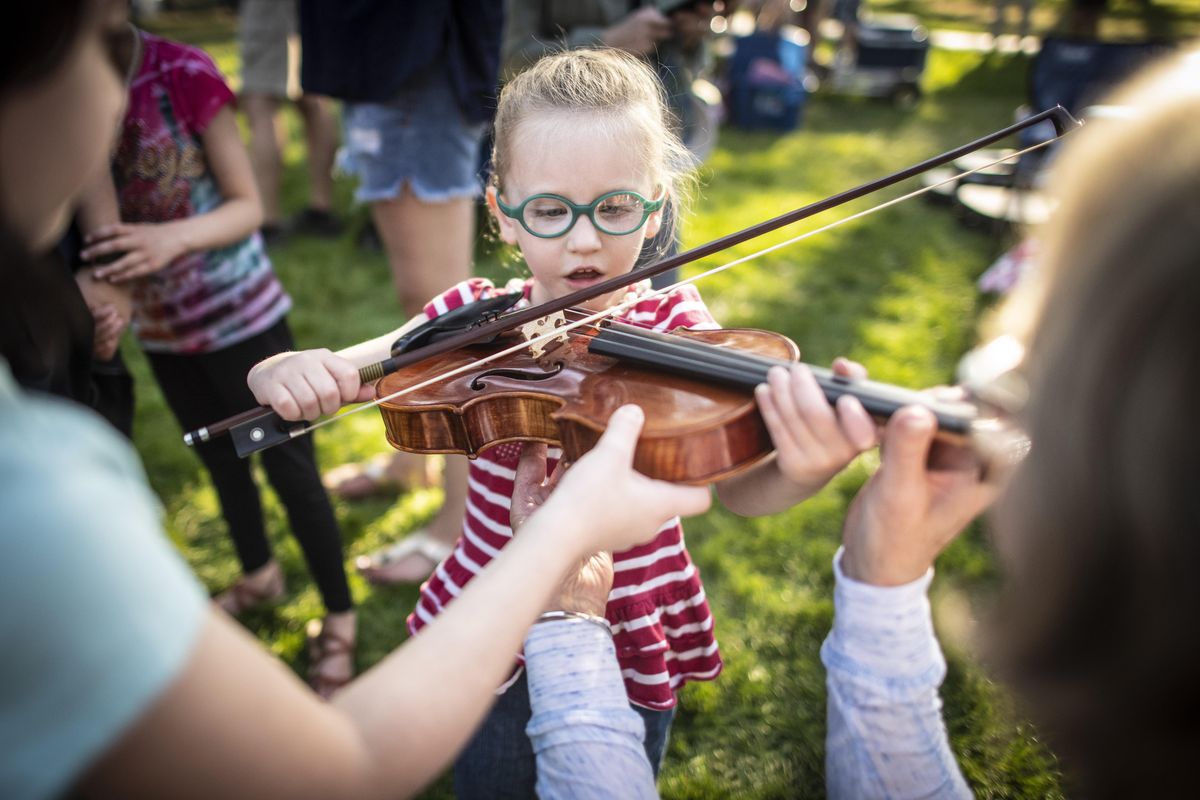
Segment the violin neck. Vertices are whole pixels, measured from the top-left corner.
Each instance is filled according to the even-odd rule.
[[[717,382],[748,391],[767,380],[768,370],[774,366],[789,366],[792,362],[691,340],[681,336],[661,333],[622,323],[606,323],[592,339],[588,348],[591,352],[696,379]],[[942,431],[961,436],[969,435],[977,416],[976,408],[966,403],[944,403],[912,390],[864,379],[852,379],[837,375],[825,368],[808,365],[831,406],[843,395],[856,396],[868,413],[880,420],[885,420],[902,407],[909,405],[923,405],[933,412]]]

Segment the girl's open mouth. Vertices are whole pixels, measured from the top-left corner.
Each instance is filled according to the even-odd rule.
[[[574,270],[566,276],[567,281],[574,283],[590,283],[599,279],[604,276],[598,269],[591,267],[582,267]]]

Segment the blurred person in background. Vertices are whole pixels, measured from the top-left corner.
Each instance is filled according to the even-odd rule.
[[[355,200],[369,204],[373,224],[382,241],[397,297],[407,319],[422,313],[424,303],[447,286],[469,278],[474,249],[476,204],[484,189],[478,172],[481,144],[494,111],[504,7],[498,0],[457,0],[435,3],[397,3],[385,1],[330,3],[302,0],[299,11],[305,52],[301,79],[304,88],[344,100],[344,167],[359,180]],[[357,567],[373,583],[416,583],[425,579],[457,540],[466,503],[466,465],[462,459],[448,459],[442,478],[445,494],[442,507],[428,524],[381,551],[358,558]],[[436,460],[394,451],[362,464],[345,464],[327,473],[324,480],[332,493],[348,500],[384,491],[425,486],[438,482]]]
[[[268,245],[278,243],[287,232],[334,237],[341,232],[341,224],[333,214],[333,162],[338,143],[337,122],[330,98],[302,92],[299,79],[301,53],[297,22],[296,0],[241,0],[238,16],[238,41],[242,64],[242,84],[240,102],[249,127],[251,161],[263,208],[262,236]],[[283,157],[287,137],[279,125],[280,106],[287,101],[293,102],[303,124],[309,181],[308,205],[285,225],[280,206],[280,188],[283,175]]]

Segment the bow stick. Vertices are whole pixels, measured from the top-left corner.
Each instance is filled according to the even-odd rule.
[[[393,354],[389,359],[360,368],[360,378],[365,382],[376,380],[391,372],[468,345],[489,341],[508,331],[533,321],[585,303],[590,300],[684,265],[888,187],[998,142],[1020,131],[1048,120],[1054,125],[1057,139],[1083,125],[1062,106],[1058,105],[973,141],[893,173],[719,238],[697,247],[559,298],[521,310],[492,316],[458,333],[443,335],[418,348]],[[238,455],[244,457],[312,430],[314,426],[286,422],[271,408],[259,407],[184,434],[184,442],[190,446],[227,433],[232,436]],[[552,338],[562,333],[560,328],[544,338]],[[511,349],[520,349],[530,343],[526,342]],[[598,312],[597,318],[607,316],[607,312]],[[426,382],[447,378],[448,374]]]

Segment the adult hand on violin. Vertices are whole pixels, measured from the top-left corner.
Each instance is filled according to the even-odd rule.
[[[580,552],[619,551],[650,540],[665,521],[677,516],[691,516],[707,510],[712,499],[707,488],[677,485],[651,479],[635,471],[632,465],[635,446],[644,420],[643,412],[638,406],[626,405],[618,409],[609,419],[606,431],[595,447],[552,482],[545,478],[544,451],[540,456],[535,449],[526,454],[515,487],[513,504],[522,525],[535,510],[539,519],[549,515],[572,520],[568,528],[580,530],[585,541]],[[539,465],[541,480],[537,480]]]
[[[357,368],[349,361],[324,348],[304,351],[277,354],[255,365],[247,375],[247,383],[259,404],[270,407],[286,420],[294,421],[315,419],[323,414],[332,414],[348,403],[369,401],[374,395],[373,385],[362,383]]]
[[[754,469],[719,484],[718,491],[722,501],[731,511],[747,516],[766,515],[782,511],[816,493],[860,453],[876,444],[876,424],[856,397],[845,395],[839,398],[836,407],[830,406],[810,369],[805,364],[793,364],[788,368],[774,367],[769,371],[767,382],[758,386],[754,393],[775,449],[773,459]],[[861,380],[866,377],[866,369],[858,363],[840,357],[833,362],[834,374]]]
[[[558,594],[547,606],[547,610],[573,611],[603,617],[614,574],[612,557],[609,551],[600,551],[582,559],[577,570],[567,574],[560,585]],[[563,462],[559,462],[547,478],[547,445],[540,443],[526,443],[516,471],[509,522],[516,536],[522,525],[548,498],[564,472]]]
[[[979,459],[967,448],[933,440],[938,428],[932,412],[921,406],[907,406],[893,415],[884,429],[881,466],[853,499],[843,529],[844,552],[841,564],[845,576],[858,581],[883,586],[902,585],[923,576],[940,553],[966,525],[995,499],[998,488],[982,480]]]
[[[80,254],[85,261],[116,254],[123,254],[113,262],[96,268],[92,273],[97,280],[106,280],[116,283],[129,281],[158,272],[189,251],[188,245],[174,222],[161,223],[120,223],[104,226],[88,234],[85,239],[86,247]]]

